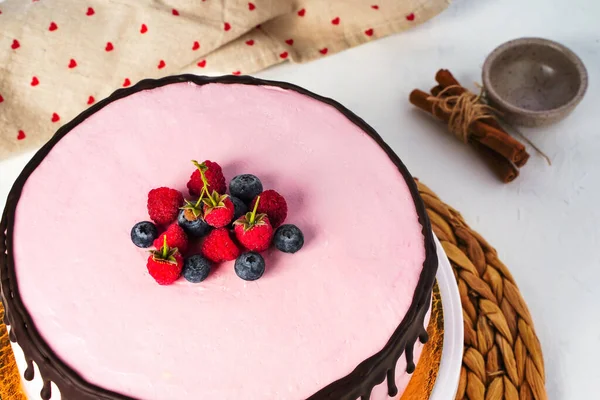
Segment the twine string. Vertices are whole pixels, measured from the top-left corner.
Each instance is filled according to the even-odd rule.
[[[475,94],[465,89],[459,85],[452,85],[445,88],[436,95],[427,98],[432,104],[432,114],[437,117],[440,111],[449,115],[448,128],[462,142],[467,143],[471,134],[470,128],[471,124],[478,120],[487,119],[494,119],[501,125],[507,126],[524,140],[541,156],[551,165],[551,159],[536,144],[515,127],[498,117],[502,115],[500,111],[489,105],[484,101],[485,97],[485,91],[483,87],[479,85],[480,93]],[[459,88],[464,91],[459,95],[447,95],[451,90]]]
[[[459,95],[447,95],[447,93],[453,89],[459,88],[464,89],[458,85],[452,85],[445,88],[435,96],[431,96],[427,99],[433,103],[432,112],[436,117],[439,110],[450,115],[448,126],[450,131],[462,142],[467,143],[470,135],[469,127],[475,121],[483,119],[494,118],[495,108],[481,102],[483,91],[478,95],[466,90]]]

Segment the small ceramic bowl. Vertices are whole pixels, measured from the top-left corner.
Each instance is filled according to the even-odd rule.
[[[533,127],[552,124],[566,117],[582,99],[586,91],[588,83],[587,71],[579,57],[563,45],[549,40],[537,38],[521,38],[502,44],[487,57],[483,67],[483,82],[490,104],[503,113],[501,117],[511,124]]]

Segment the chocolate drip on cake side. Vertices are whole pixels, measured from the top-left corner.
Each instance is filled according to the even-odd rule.
[[[10,191],[0,225],[0,258],[1,298],[5,309],[5,323],[11,326],[11,336],[24,351],[28,366],[24,374],[26,379],[32,379],[34,374],[32,362],[36,362],[44,383],[40,393],[43,399],[48,400],[51,396],[51,381],[56,384],[64,400],[92,400],[96,399],[119,400],[129,400],[133,399],[89,383],[62,361],[42,339],[21,299],[16,280],[12,247],[14,219],[17,205],[25,181],[51,150],[56,143],[80,123],[112,102],[141,91],[148,90],[176,83],[192,83],[199,85],[214,83],[271,86],[293,91],[317,100],[335,108],[366,133],[382,148],[401,173],[410,190],[421,226],[425,245],[425,258],[423,267],[411,305],[406,315],[382,350],[362,362],[349,374],[323,388],[308,398],[308,400],[368,400],[374,387],[387,380],[388,395],[395,396],[398,392],[395,380],[396,365],[402,354],[406,357],[408,374],[414,372],[413,348],[417,339],[424,343],[429,339],[423,323],[429,309],[438,261],[430,223],[414,180],[400,159],[374,130],[363,120],[337,102],[288,83],[262,80],[246,76],[226,76],[214,78],[194,75],[178,75],[155,80],[151,79],[144,80],[129,88],[119,89],[110,96],[87,109],[70,122],[61,127],[45,146],[41,148],[23,170]]]

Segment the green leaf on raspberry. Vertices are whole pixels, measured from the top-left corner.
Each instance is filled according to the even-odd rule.
[[[195,203],[185,199],[185,205],[179,209],[184,210],[184,214],[186,218],[190,221],[192,221],[202,217],[203,213],[202,208],[202,202],[204,190],[203,190],[199,199]],[[188,218],[190,213],[193,215],[193,218]]]
[[[178,248],[170,248],[167,244],[167,239],[166,234],[162,237],[164,238],[163,245],[161,249],[151,250],[150,252],[152,255],[154,261],[162,261],[166,262],[170,264],[177,264],[177,260],[176,260],[175,256],[178,252]]]
[[[204,211],[206,212],[204,213],[208,213],[213,210],[211,209],[218,208],[224,208],[225,206],[225,201],[229,196],[226,194],[220,194],[216,191],[212,191],[212,195],[207,195],[207,197],[203,199],[204,204],[208,206],[208,209]]]
[[[260,196],[258,196],[252,211],[247,213],[234,222],[234,225],[242,225],[245,232],[249,230],[255,226],[266,225],[266,220],[267,214],[261,213],[257,214],[257,210],[260,199]]]

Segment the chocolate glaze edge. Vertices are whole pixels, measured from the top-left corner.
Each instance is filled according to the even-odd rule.
[[[413,348],[416,340],[427,341],[424,320],[430,306],[432,290],[437,270],[438,258],[429,219],[415,183],[407,169],[399,158],[374,129],[359,117],[334,100],[320,96],[298,86],[283,82],[263,80],[247,76],[206,77],[186,74],[156,79],[146,79],[129,88],[120,89],[84,111],[71,121],[60,128],[56,133],[35,155],[25,167],[10,191],[0,225],[0,296],[6,311],[7,325],[11,325],[11,336],[23,350],[28,366],[33,361],[37,364],[44,382],[41,394],[42,399],[50,399],[50,382],[54,382],[60,390],[63,399],[91,400],[95,399],[128,400],[133,398],[110,391],[89,383],[69,367],[52,351],[39,334],[20,296],[15,275],[12,242],[15,210],[26,180],[59,140],[90,116],[112,102],[140,91],[152,89],[170,84],[186,82],[201,85],[212,83],[272,86],[297,92],[332,106],[371,137],[383,149],[402,175],[410,190],[421,226],[425,247],[425,259],[411,305],[404,318],[382,350],[360,363],[351,373],[316,392],[307,400],[368,400],[374,387],[387,379],[388,393],[391,397],[397,394],[394,375],[397,362],[404,353],[407,359],[407,372],[412,373],[414,369]],[[27,377],[32,378],[31,370]]]

